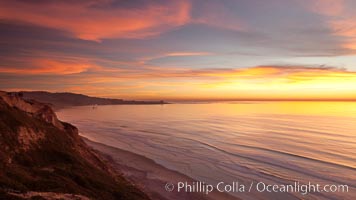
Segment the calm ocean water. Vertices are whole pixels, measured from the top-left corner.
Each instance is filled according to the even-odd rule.
[[[89,106],[71,108],[58,111],[58,115],[61,120],[72,123],[78,127],[82,135],[97,142],[130,151],[147,157],[165,167],[185,174],[197,180],[213,184],[221,181],[228,182],[239,181],[240,183],[263,182],[270,184],[290,184],[296,181],[301,183],[336,184],[347,184],[350,192],[344,193],[314,193],[303,196],[299,193],[282,193],[273,195],[259,194],[235,194],[243,199],[356,199],[356,103],[350,102],[219,102],[220,103],[193,104],[145,105],[127,105],[103,106],[93,109]]]

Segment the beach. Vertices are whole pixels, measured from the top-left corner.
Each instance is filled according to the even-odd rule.
[[[170,192],[165,190],[166,183],[171,182],[175,183],[181,181],[187,181],[191,182],[196,181],[191,178],[182,174],[165,168],[152,160],[140,155],[131,152],[97,143],[87,139],[83,138],[87,144],[96,150],[100,151],[111,163],[117,171],[121,173],[126,178],[141,189],[153,199],[164,200],[162,199],[178,200],[182,199],[193,200],[209,200],[218,199],[237,200],[239,199],[223,193],[214,192],[209,194],[210,195],[195,193],[187,193],[183,192],[179,193],[175,191]]]

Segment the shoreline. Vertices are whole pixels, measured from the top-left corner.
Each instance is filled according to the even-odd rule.
[[[194,182],[195,180],[183,174],[166,168],[158,164],[154,161],[144,156],[140,155],[124,150],[93,141],[84,136],[80,135],[87,145],[91,147],[108,160],[109,164],[113,166],[115,170],[125,178],[144,192],[152,199],[167,200],[179,200],[183,199],[192,200],[232,200],[236,200],[240,199],[226,193],[214,192],[208,194],[198,193],[178,192],[175,190],[171,192],[166,191],[165,188],[166,183],[176,183],[180,181]]]

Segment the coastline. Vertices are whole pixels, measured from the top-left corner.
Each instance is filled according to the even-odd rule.
[[[183,199],[192,200],[238,200],[238,198],[225,193],[213,192],[206,195],[202,193],[196,193],[178,192],[175,190],[171,192],[166,191],[164,187],[167,182],[174,183],[181,181],[194,182],[195,180],[183,174],[166,168],[158,164],[152,160],[143,156],[124,150],[93,141],[81,135],[82,139],[91,147],[104,157],[106,158],[110,165],[112,165],[117,172],[148,195],[151,199],[168,200],[179,200]]]

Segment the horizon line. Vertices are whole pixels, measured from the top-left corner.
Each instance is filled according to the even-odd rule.
[[[273,98],[269,99],[263,98],[260,99],[256,98],[248,98],[244,99],[167,99],[164,101],[178,101],[182,102],[186,101],[187,102],[192,101],[190,102],[199,101],[203,102],[216,101],[242,101],[240,102],[247,101],[264,101],[266,102],[271,101],[269,102],[278,101],[282,102],[295,101],[301,101],[299,102],[305,101],[324,102],[356,102],[356,99],[316,99],[312,98],[300,99],[291,99],[293,98],[287,99],[281,99]]]
[[[323,102],[321,101],[328,102],[337,102],[335,101],[344,102],[351,102],[355,101],[356,103],[356,98],[225,98],[227,99],[221,98],[204,98],[200,99],[190,98],[163,98],[165,97],[158,98],[160,97],[154,98],[142,98],[137,97],[128,98],[114,97],[102,96],[98,96],[80,93],[78,93],[67,91],[60,91],[62,92],[57,91],[53,92],[54,91],[34,90],[9,91],[3,90],[1,91],[6,92],[38,92],[59,93],[68,93],[85,95],[91,97],[105,98],[116,99],[130,100],[151,101],[156,101],[160,100],[167,101],[185,101],[189,102],[198,101],[204,102],[211,101],[313,101],[317,102],[318,101]]]

